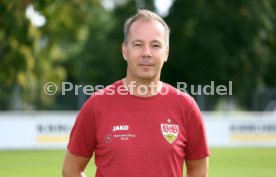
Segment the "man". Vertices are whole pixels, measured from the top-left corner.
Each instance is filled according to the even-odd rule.
[[[183,172],[184,160],[186,165],[186,177],[207,177],[209,151],[206,140],[206,136],[202,118],[199,110],[194,100],[188,95],[179,91],[171,86],[160,81],[161,70],[163,65],[167,60],[169,51],[169,29],[166,23],[157,15],[147,10],[138,10],[137,14],[126,21],[124,31],[125,39],[122,45],[122,54],[128,65],[127,70],[126,78],[116,82],[91,96],[79,112],[77,119],[71,133],[67,151],[64,162],[63,173],[63,177],[83,177],[85,168],[94,153],[95,153],[95,163],[97,168],[96,177],[183,177]]]

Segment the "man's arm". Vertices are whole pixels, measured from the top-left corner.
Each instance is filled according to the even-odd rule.
[[[195,160],[185,160],[186,168],[187,172],[186,177],[208,177],[208,157],[206,157],[201,159]]]
[[[71,153],[67,150],[64,161],[62,172],[63,177],[86,177],[84,173],[84,171],[90,159],[85,157],[75,155]]]

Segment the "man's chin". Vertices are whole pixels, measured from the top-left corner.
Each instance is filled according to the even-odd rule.
[[[138,77],[142,80],[152,81],[156,79],[156,75],[141,75]]]

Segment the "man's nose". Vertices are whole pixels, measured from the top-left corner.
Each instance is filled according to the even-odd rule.
[[[142,56],[145,57],[151,57],[152,55],[150,46],[144,45],[142,52]]]

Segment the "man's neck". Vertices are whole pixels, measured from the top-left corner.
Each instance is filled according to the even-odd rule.
[[[163,84],[159,79],[151,80],[143,80],[131,79],[127,77],[122,80],[124,85],[126,86],[126,88],[132,96],[133,95],[143,97],[148,97],[156,95],[161,91]]]

